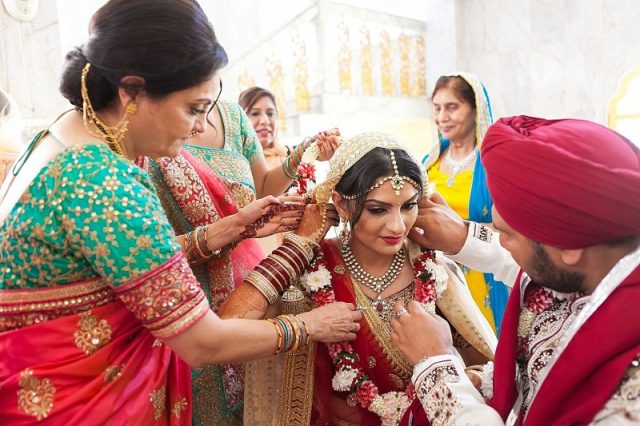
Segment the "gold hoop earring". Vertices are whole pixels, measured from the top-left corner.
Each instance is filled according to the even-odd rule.
[[[82,71],[81,78],[81,93],[83,104],[83,120],[85,127],[90,134],[104,140],[114,152],[124,157],[125,155],[122,144],[125,135],[128,130],[129,116],[137,113],[137,104],[133,101],[129,102],[126,107],[122,118],[116,126],[108,126],[100,120],[92,106],[88,92],[86,80],[91,64],[87,63]],[[98,133],[93,132],[89,123],[90,123],[97,129]]]

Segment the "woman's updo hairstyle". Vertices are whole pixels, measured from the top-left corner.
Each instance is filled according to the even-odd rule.
[[[378,147],[373,149],[365,155],[346,171],[334,189],[340,194],[348,196],[363,193],[373,186],[380,178],[394,175],[394,171],[392,165],[388,149]],[[422,186],[424,181],[422,169],[408,153],[401,149],[393,149],[395,157],[399,175],[408,177],[420,185],[420,193],[424,189]],[[348,201],[347,208],[351,216],[350,222],[352,227],[357,223],[363,211],[367,195],[364,195],[353,200]],[[405,181],[405,185],[412,185]]]
[[[84,45],[69,52],[66,56],[60,87],[61,93],[76,107],[82,108],[81,85],[81,73],[88,61],[91,65],[86,81],[90,100],[95,111],[102,109],[114,99],[124,76],[135,76],[144,78],[144,87],[125,87],[134,94],[143,89],[152,97],[162,97],[176,91],[183,90],[206,81],[213,73],[228,63],[227,54],[218,42],[211,24],[198,3],[193,0],[111,0],[95,13],[90,24],[88,41]]]

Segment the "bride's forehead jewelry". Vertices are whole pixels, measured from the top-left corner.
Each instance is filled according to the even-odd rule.
[[[389,149],[390,158],[394,175],[383,177],[377,180],[376,183],[365,191],[354,195],[341,195],[343,199],[350,200],[356,199],[368,193],[384,184],[386,181],[390,181],[390,183],[395,192],[396,197],[400,195],[400,191],[403,189],[405,182],[407,182],[420,192],[422,189],[420,185],[413,179],[407,176],[401,176],[399,173],[394,151]]]

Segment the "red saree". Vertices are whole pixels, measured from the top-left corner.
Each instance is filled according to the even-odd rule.
[[[179,253],[156,269],[126,284],[113,289],[99,279],[36,290],[0,290],[0,416],[5,424],[20,425],[41,421],[46,424],[155,424],[188,425],[191,421],[191,390],[188,367],[173,351],[158,340],[175,336],[190,327],[208,311],[208,304],[189,270],[183,255]]]
[[[357,333],[357,339],[351,343],[365,372],[378,387],[380,394],[393,391],[404,391],[410,379],[411,368],[401,355],[392,345],[386,325],[374,312],[366,311],[360,323],[361,331]],[[359,406],[351,406],[347,400],[347,393],[333,391],[331,382],[335,371],[326,346],[319,343],[316,357],[315,372],[316,379],[312,424],[317,425],[344,425],[348,424],[381,425],[381,418],[374,413]],[[337,301],[358,304],[358,296],[354,291],[354,287],[335,240],[326,240],[321,244],[327,269],[334,272],[332,282]]]

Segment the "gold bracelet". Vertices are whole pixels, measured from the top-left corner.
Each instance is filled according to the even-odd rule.
[[[305,341],[303,345],[303,347],[309,346],[308,345],[310,341],[310,334],[308,330],[308,328],[305,321],[297,315],[294,315],[294,316],[302,325],[304,330],[305,336]]]
[[[283,350],[284,342],[283,338],[283,334],[280,327],[277,322],[272,319],[270,319],[266,320],[270,322],[273,324],[277,334],[277,343],[276,350],[274,354],[275,355],[279,354]]]

